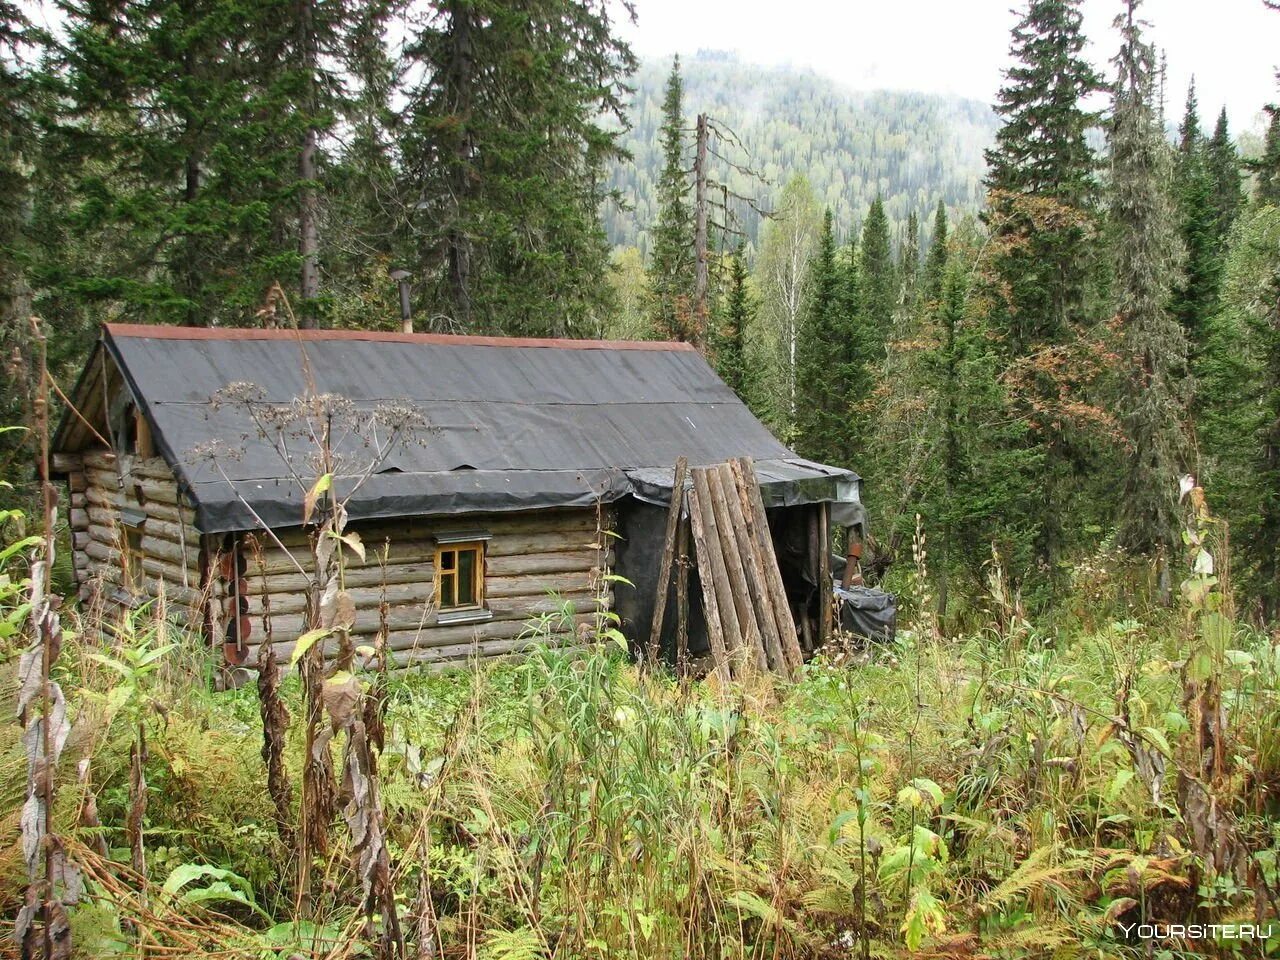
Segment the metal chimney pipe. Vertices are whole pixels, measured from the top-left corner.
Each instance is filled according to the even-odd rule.
[[[414,330],[411,312],[410,291],[410,272],[404,269],[397,269],[390,272],[389,276],[398,283],[402,328],[402,332],[411,334]]]

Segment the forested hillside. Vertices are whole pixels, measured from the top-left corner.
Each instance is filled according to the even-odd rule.
[[[688,116],[705,112],[739,137],[742,149],[726,141],[716,146],[729,160],[758,172],[765,183],[726,163],[715,164],[717,177],[732,193],[756,199],[764,211],[777,207],[785,181],[796,172],[806,175],[822,205],[832,208],[838,229],[846,231],[860,221],[872,199],[880,195],[896,234],[913,210],[931,210],[940,199],[953,209],[976,210],[982,201],[983,150],[995,132],[996,118],[988,105],[974,101],[909,92],[855,92],[808,70],[763,67],[740,61],[732,54],[704,51],[682,62]],[[605,223],[611,243],[648,249],[648,230],[656,215],[656,186],[661,164],[659,137],[663,85],[672,64],[669,59],[643,60],[632,81],[635,91],[627,112],[632,128],[620,141],[633,160],[614,165],[609,184],[620,192],[626,206],[606,208]],[[759,239],[761,215],[744,202],[732,204],[750,243]]]

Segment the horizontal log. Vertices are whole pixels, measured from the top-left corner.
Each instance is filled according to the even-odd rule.
[[[520,621],[560,612],[566,603],[571,603],[578,614],[595,613],[600,607],[596,594],[583,592],[559,597],[521,597],[494,599],[487,602],[487,607],[493,616],[490,622]],[[446,629],[448,625],[438,625],[436,610],[420,603],[391,606],[388,611],[387,625],[390,632]],[[273,605],[271,620],[272,633],[275,637],[294,639],[309,628],[304,613],[278,614]],[[381,626],[377,608],[358,609],[352,633],[364,637],[373,636]],[[253,638],[262,640],[261,607],[254,602],[249,615],[253,625]],[[612,609],[613,594],[605,594],[603,609]]]
[[[51,455],[51,465],[54,471],[62,472],[81,471],[83,464],[83,457],[80,453],[58,452]]]
[[[488,543],[485,555],[491,562],[499,558],[538,553],[566,553],[578,551],[600,551],[602,546],[583,532],[561,532],[497,537]],[[388,562],[410,562],[433,561],[437,544],[432,540],[402,540],[391,542],[388,553]],[[260,574],[297,573],[297,565],[276,546],[263,546],[260,568],[257,560],[249,553],[248,570]],[[365,566],[377,566],[382,544],[365,539],[367,561]],[[312,567],[310,549],[300,549],[294,553],[295,560],[307,571]],[[355,560],[348,552],[348,561]],[[349,567],[354,568],[357,564],[349,563]]]
[[[526,638],[487,641],[475,644],[462,644],[392,652],[392,669],[429,668],[439,669],[462,666],[472,659],[505,658],[522,658],[540,647],[563,648],[580,643],[576,633],[564,632],[534,639]]]
[[[87,529],[89,525],[89,518],[86,510],[77,508],[72,508],[69,512],[69,522],[72,529],[81,530]]]
[[[88,505],[87,499],[84,492],[72,492],[69,499],[69,504],[71,508],[81,509],[85,509]]]
[[[91,484],[86,489],[84,494],[89,505],[105,508],[118,508],[123,505],[125,499],[123,493],[114,487],[110,488],[95,484]]]
[[[167,598],[186,607],[195,608],[201,605],[202,599],[194,578],[189,578],[188,585],[184,586],[180,573],[153,560],[143,560],[144,577],[141,585],[147,596],[156,597],[156,580],[164,580]],[[114,586],[124,585],[124,574],[119,568],[102,565],[94,565],[91,570],[92,575]]]
[[[68,474],[67,481],[69,489],[74,493],[83,493],[87,486],[87,479],[83,470],[78,469]]]
[[[486,577],[586,572],[595,568],[599,561],[599,552],[586,550],[579,552],[559,552],[487,558]],[[344,581],[348,588],[415,583],[432,579],[434,575],[434,561],[424,559],[411,562],[388,562],[385,568],[373,563],[351,566],[346,570]],[[286,595],[306,591],[312,582],[312,576],[298,573],[261,574],[251,556],[247,566],[247,595],[254,596],[266,593]],[[611,552],[604,558],[611,568],[615,558]],[[310,570],[310,563],[303,565]]]
[[[162,457],[139,458],[135,457],[125,461],[122,467],[126,469],[128,474],[136,478],[161,482],[176,485],[176,481],[173,471]]]
[[[115,471],[117,459],[113,452],[106,450],[99,449],[87,451],[82,454],[82,459],[85,466],[102,470]]]
[[[541,510],[509,514],[464,514],[399,518],[394,520],[355,521],[348,525],[348,530],[358,530],[370,548],[388,538],[393,541],[406,539],[429,540],[436,535],[474,530],[486,533],[495,538],[503,535],[560,532],[594,533],[598,527],[594,510]],[[277,537],[288,547],[307,544],[315,529],[295,527],[276,531]]]
[[[589,592],[599,579],[597,570],[574,573],[497,578],[486,577],[484,595],[490,600],[524,596],[541,596],[549,593],[564,594]],[[399,603],[414,601],[425,604],[434,594],[433,580],[412,583],[389,585],[386,591],[388,602]],[[276,613],[296,613],[305,610],[305,595],[301,592],[271,595],[272,610]],[[348,590],[358,608],[375,609],[381,601],[382,591],[380,587],[361,587]]]
[[[389,650],[400,652],[455,648],[454,656],[466,656],[466,650],[488,641],[512,641],[522,638],[533,638],[536,632],[527,619],[492,621],[476,624],[458,625],[396,631],[388,634],[387,645]],[[279,660],[287,662],[292,655],[295,639],[272,642],[272,648]],[[324,656],[330,659],[337,651],[337,640],[327,638],[322,645]],[[575,635],[580,624],[589,628],[593,621],[589,614],[574,618]],[[255,665],[263,645],[251,645],[248,661]],[[356,645],[360,645],[366,640],[356,639]]]
[[[78,530],[73,533],[72,538],[73,549],[79,551],[83,551],[92,538],[87,530]]]

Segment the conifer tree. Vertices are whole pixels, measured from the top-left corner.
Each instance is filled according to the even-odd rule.
[[[610,301],[607,246],[599,217],[607,165],[622,155],[618,140],[625,128],[624,83],[635,62],[628,46],[613,34],[610,6],[602,0],[543,0],[523,4],[505,0],[441,0],[407,46],[401,68],[423,78],[407,94],[400,119],[405,195],[413,199],[413,244],[424,308],[440,327],[517,335],[575,336],[594,331]]]
[[[1263,154],[1250,165],[1257,175],[1256,188],[1256,198],[1260,204],[1276,206],[1280,206],[1280,107],[1272,104],[1265,108],[1269,117],[1269,121],[1264,141]]]
[[[905,229],[905,233],[900,247],[899,260],[896,270],[900,285],[899,301],[906,311],[913,310],[916,298],[920,271],[920,234],[919,221],[916,213],[913,209],[909,214]]]
[[[1117,233],[1115,248],[1118,315],[1122,324],[1124,362],[1120,415],[1129,449],[1120,511],[1119,544],[1129,550],[1160,557],[1164,590],[1168,590],[1168,566],[1175,554],[1179,521],[1176,478],[1186,469],[1187,444],[1182,421],[1186,398],[1187,348],[1182,329],[1167,307],[1177,248],[1172,206],[1164,190],[1170,161],[1155,109],[1155,57],[1136,17],[1139,0],[1128,0],[1127,10],[1115,21],[1122,37],[1110,135],[1111,145],[1110,219]],[[1202,149],[1197,132],[1193,92],[1184,124],[1182,147],[1188,164]]]
[[[1216,217],[1215,224],[1215,234],[1220,246],[1224,246],[1244,199],[1242,184],[1240,157],[1229,133],[1227,112],[1224,106],[1219,114],[1213,134],[1207,145],[1207,168],[1213,187],[1213,204]]]
[[[872,364],[882,356],[884,345],[890,333],[897,300],[897,284],[892,256],[888,221],[881,198],[877,196],[871,204],[863,226],[859,252],[859,273],[861,285],[861,298],[859,327],[860,347],[868,364]]]
[[[723,319],[718,331],[715,343],[716,369],[720,376],[742,399],[750,404],[755,400],[754,380],[748,365],[747,344],[749,329],[754,322],[756,305],[748,287],[749,276],[741,245],[730,256],[727,289],[722,313]]]
[[[28,78],[20,70],[25,34],[29,24],[21,8],[4,0],[0,0],[0,329],[7,330],[26,319],[20,315],[29,309],[23,250],[28,217],[29,183],[24,170],[33,160],[33,128]]]
[[[798,452],[811,459],[834,464],[849,463],[853,454],[850,441],[851,405],[867,392],[862,370],[855,369],[850,358],[851,338],[847,318],[841,308],[842,303],[833,216],[829,208],[825,213],[816,251],[809,266],[809,281],[797,348],[796,373],[796,435]]]
[[[1185,256],[1182,272],[1173,293],[1173,309],[1182,325],[1189,353],[1194,358],[1203,340],[1203,327],[1209,316],[1215,311],[1220,279],[1221,253],[1218,231],[1218,215],[1214,203],[1215,187],[1209,167],[1206,143],[1200,131],[1194,82],[1189,89],[1185,113],[1180,125],[1174,180],[1178,209],[1178,227]]]
[[[987,151],[988,222],[993,255],[984,262],[984,300],[990,311],[988,319],[1001,342],[1024,413],[1035,428],[1024,440],[1043,456],[1044,474],[1010,509],[1030,511],[1028,519],[1038,525],[1037,565],[1053,579],[1060,575],[1060,560],[1085,516],[1076,507],[1084,477],[1095,474],[1096,458],[1085,451],[1089,431],[1096,421],[1085,393],[1093,367],[1085,356],[1091,348],[1084,338],[1091,319],[1090,293],[1096,268],[1095,161],[1086,133],[1098,120],[1084,105],[1082,98],[1101,87],[1100,77],[1082,55],[1085,44],[1078,0],[1030,0],[1012,35],[1012,60],[995,108],[1002,121],[994,148]]]
[[[298,270],[298,256],[280,243],[296,223],[291,195],[297,180],[297,146],[303,139],[299,112],[281,108],[280,61],[282,26],[287,20],[282,0],[247,6],[233,0],[147,0],[115,6],[70,0],[61,4],[67,40],[59,48],[62,112],[54,118],[48,135],[52,162],[69,183],[68,220],[82,256],[51,279],[58,296],[115,310],[131,319],[199,325],[234,322],[250,317],[269,284]]]
[[[690,180],[685,161],[685,129],[683,117],[683,84],[677,55],[667,82],[662,111],[663,115],[660,136],[663,165],[657,185],[658,217],[650,232],[649,284],[654,327],[665,339],[692,340],[694,335],[692,300],[694,285],[693,214],[689,198]]]
[[[933,232],[924,267],[923,286],[923,294],[926,304],[941,301],[944,276],[948,260],[947,244],[948,236],[948,222],[945,203],[940,200],[935,214]]]

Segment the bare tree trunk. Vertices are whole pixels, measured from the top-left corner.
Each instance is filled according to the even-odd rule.
[[[308,125],[299,157],[298,175],[301,182],[299,216],[299,253],[301,262],[300,285],[300,323],[303,328],[313,328],[317,326],[316,302],[319,292],[317,198],[314,184],[317,176],[317,132],[314,123],[317,110],[315,99],[315,74],[317,59],[313,0],[299,0],[298,18],[299,46],[305,78],[305,108],[308,112]]]
[[[708,311],[707,300],[709,282],[708,271],[708,209],[707,186],[708,121],[707,114],[698,114],[696,122],[696,147],[694,171],[695,185],[695,255],[696,259],[694,301],[694,342],[700,348],[705,348]]]

